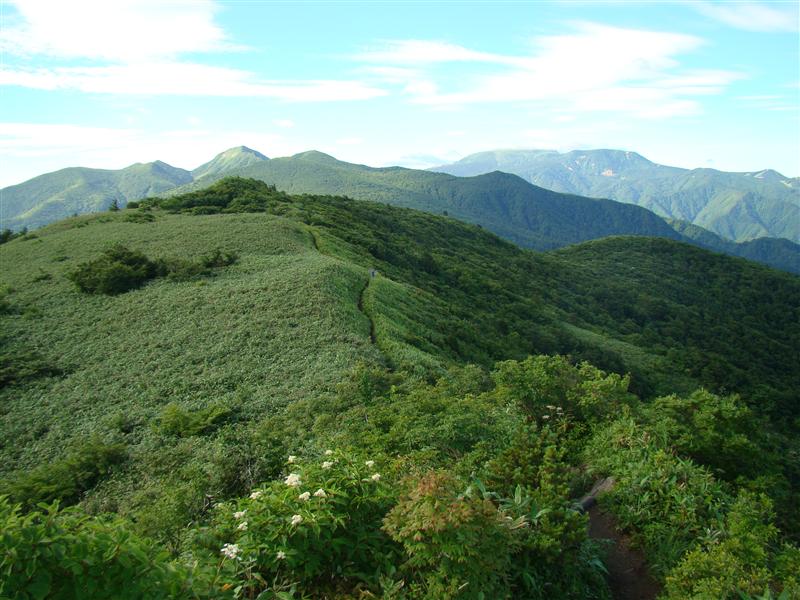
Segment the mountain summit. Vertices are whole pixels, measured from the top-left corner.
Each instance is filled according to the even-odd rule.
[[[259,152],[245,146],[239,146],[228,149],[217,155],[210,161],[198,167],[191,172],[195,180],[203,177],[216,175],[234,169],[246,167],[259,162],[269,160],[266,156]]]

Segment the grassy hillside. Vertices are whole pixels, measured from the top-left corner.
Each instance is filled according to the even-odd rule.
[[[742,392],[743,401],[727,399],[772,435],[729,451],[734,455],[768,457],[797,424],[800,279],[668,240],[624,237],[583,244],[545,254],[523,250],[475,226],[407,209],[337,197],[287,195],[256,181],[231,179],[204,190],[138,208],[69,219],[1,245],[3,298],[0,406],[0,490],[27,504],[60,499],[90,513],[113,511],[127,520],[115,528],[157,538],[195,572],[160,562],[139,572],[172,572],[188,597],[230,597],[266,589],[289,591],[292,582],[316,597],[353,597],[359,585],[374,592],[408,581],[407,597],[476,597],[481,585],[499,597],[547,598],[547,593],[607,598],[582,518],[570,502],[586,489],[579,465],[639,482],[645,474],[628,472],[646,456],[692,456],[712,466],[681,467],[662,458],[661,469],[690,469],[692,486],[709,470],[732,481],[753,465],[721,463],[700,442],[719,448],[715,420],[702,416],[724,400],[711,398],[699,410],[696,432],[641,412],[624,378],[556,359],[524,360],[532,353],[566,353],[620,373],[633,372],[632,389],[645,399],[674,392],[673,410],[700,384],[721,393]],[[238,255],[238,262],[202,274],[160,277],[135,290],[114,296],[82,294],[67,276],[117,242],[175,266],[219,249]],[[636,419],[631,436],[647,445],[625,447],[641,455],[623,466],[605,451],[581,456],[591,436],[611,435],[607,419]],[[459,519],[420,547],[401,525],[421,518],[436,495],[464,506]],[[664,578],[697,542],[685,532],[670,542],[669,553],[642,514],[627,524],[649,546]],[[499,557],[494,564],[436,567],[445,549],[471,547],[449,537],[451,531],[473,531],[483,554]],[[776,459],[761,469],[771,477],[754,486],[791,507],[792,467]],[[727,515],[736,490],[715,486],[702,494],[675,488],[671,493],[702,497]],[[309,486],[338,498],[328,512],[296,497]],[[219,551],[232,541],[264,562],[241,564]],[[550,404],[563,406],[575,424],[549,429]],[[462,492],[475,472],[497,496]],[[508,518],[537,524],[528,539],[525,527],[493,529]],[[620,516],[630,506],[624,486],[616,497]],[[244,530],[229,520],[234,511],[249,515]],[[8,530],[23,527],[0,505]],[[418,490],[399,483],[403,476],[421,477]],[[697,515],[691,527],[724,526]],[[419,559],[417,569],[397,571],[412,555]],[[292,472],[304,482],[300,490],[285,482]],[[727,417],[719,427],[741,427],[737,417]],[[296,536],[303,519],[318,528]],[[452,592],[472,576],[469,594]],[[275,553],[286,552],[286,573]],[[793,527],[782,510],[781,527]]]
[[[709,169],[683,169],[656,164],[635,153],[612,150],[596,150],[574,151],[562,154],[554,151],[499,150],[471,155],[451,165],[436,167],[435,171],[462,176],[473,176],[498,170],[515,174],[536,185],[561,192],[593,197],[609,198],[642,206],[664,217],[691,222],[730,240],[742,242],[761,237],[785,238],[800,243],[800,179],[786,177],[772,170],[743,173],[732,173]]]
[[[20,229],[24,227],[36,228],[72,215],[107,210],[114,201],[123,207],[127,201],[162,193],[172,188],[192,181],[192,175],[187,171],[173,167],[160,161],[135,165],[119,170],[92,169],[76,167],[42,175],[20,184],[3,188],[0,194],[0,220],[3,228]]]

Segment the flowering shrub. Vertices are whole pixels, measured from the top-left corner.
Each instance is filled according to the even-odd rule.
[[[399,549],[381,529],[382,520],[393,502],[390,488],[382,479],[374,461],[358,459],[340,452],[331,451],[324,462],[293,456],[287,461],[288,473],[280,479],[259,487],[238,502],[217,504],[211,528],[195,540],[199,545],[217,556],[221,563],[221,579],[247,597],[274,585],[277,581],[298,583],[305,591],[352,587],[359,583],[376,589],[381,575],[391,571]]]

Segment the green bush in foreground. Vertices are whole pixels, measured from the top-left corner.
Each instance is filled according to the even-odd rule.
[[[166,554],[155,543],[135,536],[122,521],[91,518],[70,509],[59,512],[57,504],[22,515],[19,505],[11,505],[6,497],[0,497],[0,597],[24,600],[40,600],[46,598],[136,599],[189,598],[192,579],[188,572],[173,565]]]
[[[163,267],[151,260],[141,252],[131,250],[121,244],[117,244],[103,253],[100,258],[80,264],[76,270],[69,274],[69,278],[85,293],[113,295],[120,294],[140,287],[149,280],[164,274]]]
[[[778,588],[784,595],[779,597],[794,598],[800,597],[800,550],[787,544],[781,551],[773,552],[778,532],[772,522],[773,518],[771,502],[766,496],[742,492],[735,501],[726,517],[724,526],[713,539],[687,553],[676,568],[667,576],[664,600],[719,600],[736,599],[748,594],[756,595],[765,591],[770,592],[771,585]]]
[[[315,591],[323,598],[335,590],[350,589],[358,585],[377,590],[382,579],[393,572],[400,550],[381,529],[382,521],[394,501],[392,487],[382,478],[377,461],[359,459],[341,452],[328,451],[317,460],[289,456],[287,477],[258,487],[246,497],[237,501],[217,504],[211,527],[196,533],[197,554],[205,561],[221,560],[219,581],[227,588],[235,588],[245,597],[286,589],[295,583],[305,592]]]

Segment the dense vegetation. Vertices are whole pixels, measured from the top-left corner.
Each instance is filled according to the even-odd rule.
[[[800,594],[797,517],[798,467],[797,349],[800,345],[798,278],[666,240],[614,238],[540,255],[525,251],[477,228],[443,217],[338,197],[290,196],[258,181],[231,179],[189,195],[143,202],[135,209],[70,219],[1,246],[3,351],[13,369],[36,363],[42,367],[4,380],[0,393],[0,492],[11,496],[0,504],[0,595],[92,597],[170,597],[610,598],[603,574],[603,545],[591,539],[575,502],[598,477],[612,476],[617,483],[600,501],[643,549],[667,599]],[[156,277],[125,293],[86,295],[68,277],[119,252],[122,243],[128,259],[199,264],[211,257],[239,256],[212,277]],[[53,500],[70,509],[36,506]]]

